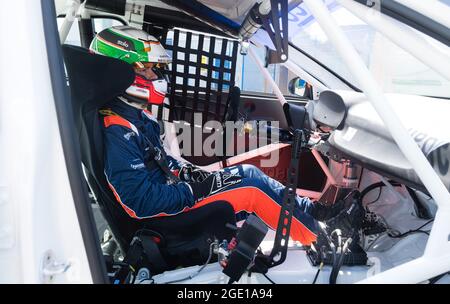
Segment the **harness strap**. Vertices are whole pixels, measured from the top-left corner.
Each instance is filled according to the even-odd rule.
[[[150,156],[153,160],[160,168],[165,174],[171,183],[177,183],[181,181],[170,169],[167,162],[167,156],[163,148],[161,149],[157,147],[143,134],[142,135],[149,149]],[[135,132],[139,135],[138,129],[131,123],[127,120],[110,110],[106,109],[107,110],[101,110],[98,112],[104,116],[104,124],[106,128],[115,125],[119,125],[130,129]],[[153,166],[147,163],[146,165],[149,169]],[[147,111],[146,113],[151,113]]]

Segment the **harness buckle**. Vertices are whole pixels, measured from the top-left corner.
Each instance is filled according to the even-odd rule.
[[[162,158],[162,153],[160,149],[161,148],[156,147],[154,148],[155,152],[155,156],[154,157],[155,161],[160,161]]]

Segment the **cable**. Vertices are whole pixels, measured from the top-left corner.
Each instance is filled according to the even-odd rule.
[[[378,195],[376,199],[368,203],[366,203],[366,210],[368,210],[368,206],[376,202],[380,199],[382,193],[383,187],[379,187],[379,191]]]
[[[332,248],[333,254],[333,259],[332,270],[330,274],[329,283],[330,284],[334,284],[336,283],[337,271],[336,273],[337,265],[339,260],[341,249],[342,248],[339,248],[339,252],[336,252],[336,248]]]
[[[130,283],[131,285],[135,284],[137,276],[137,273],[135,272],[134,271],[132,275],[133,277]]]
[[[319,274],[321,271],[324,265],[324,264],[325,263],[321,262],[315,276],[313,281],[312,284],[315,284],[318,278]]]
[[[330,243],[330,246],[332,250],[333,258],[332,271],[330,275],[329,283],[334,285],[335,281],[335,279],[333,284],[333,275],[334,271],[337,266],[338,257],[339,257],[337,252],[336,249],[336,245],[335,247],[334,243]]]
[[[329,236],[327,231],[324,226],[319,221],[319,226],[318,224],[319,229],[323,232],[322,234],[326,239],[327,240],[329,245],[332,252],[332,254],[333,266],[337,258],[336,251],[336,247],[332,239],[331,238],[332,234],[337,233],[335,234],[340,234],[340,230],[338,229],[334,230]],[[318,271],[316,274],[316,276],[315,280],[316,280],[319,274],[320,270],[320,267]]]
[[[213,251],[213,245],[217,244],[214,242],[210,244],[210,249],[208,258],[205,264],[194,274],[184,278],[176,280],[165,282],[162,284],[170,284],[177,283],[191,279],[192,279],[197,276],[200,272],[204,270],[204,269],[209,263],[212,257]]]
[[[441,279],[447,275],[450,275],[450,272],[447,272],[432,278],[429,280],[429,284],[435,284]]]
[[[428,221],[424,224],[415,230],[423,229],[421,228],[423,228],[435,220],[433,219],[432,219]]]
[[[400,235],[393,235],[388,233],[389,237],[394,238],[402,238],[410,234],[417,233],[423,233],[429,235],[429,231],[426,231],[420,230],[435,220],[433,219],[428,221],[427,222],[416,229],[407,231],[407,232],[399,234]]]
[[[341,242],[342,233],[341,229],[337,228],[335,229],[331,232],[330,237],[333,237],[333,235],[337,235],[336,236],[338,240],[339,245]]]
[[[277,284],[272,280],[267,276],[267,275],[263,273],[263,276],[272,284]]]
[[[381,194],[382,188],[386,186],[387,185],[382,182],[378,182],[368,186],[363,190],[361,192],[360,196],[361,202],[362,202],[365,196],[371,191],[375,189],[380,188],[380,192],[379,195],[376,200],[373,201],[368,204],[367,205],[369,205],[375,203],[380,198]],[[392,186],[397,187],[401,187],[401,184],[397,182],[390,180],[388,181]],[[366,210],[367,208],[367,206],[366,205]]]
[[[381,237],[387,236],[391,238],[402,238],[414,233],[421,233],[429,235],[429,231],[426,231],[420,230],[432,222],[434,220],[430,220],[425,223],[416,229],[412,230],[410,230],[404,233],[401,233],[398,231],[390,228],[389,227],[387,231],[379,235],[365,248],[363,249],[367,252],[370,251]],[[383,219],[385,222],[384,218]]]
[[[405,233],[398,235],[393,235],[387,234],[390,236],[388,237],[395,238],[402,238],[408,235],[416,233],[423,233],[429,235],[429,231],[416,230],[413,230],[409,231]]]
[[[342,248],[342,231],[339,229],[335,229],[335,231],[334,229],[330,235],[331,239],[335,233],[338,241],[338,247]]]
[[[417,214],[419,218],[425,219],[427,220],[432,218],[432,217],[429,212],[424,206],[421,202],[416,193],[416,191],[411,188],[407,186],[405,186],[407,190],[417,209]]]
[[[342,247],[339,255],[339,259],[336,264],[334,261],[332,271],[330,275],[330,284],[336,284],[338,273],[339,275],[339,271],[342,266],[344,262],[345,255],[349,247],[349,246],[352,242],[352,238],[348,238]]]
[[[154,284],[155,284],[155,283],[154,279],[144,279],[139,281],[138,280],[137,284],[143,284],[147,282],[148,280],[149,284]]]
[[[358,185],[357,184],[357,189],[360,189],[362,180],[362,178],[359,178]],[[363,167],[361,167],[360,177],[364,176],[364,172],[365,168]]]

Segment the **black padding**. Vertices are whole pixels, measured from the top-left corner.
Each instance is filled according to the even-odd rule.
[[[305,107],[306,106],[293,104],[285,103],[283,106],[283,110],[285,114],[289,128],[293,131],[296,130],[302,130],[306,127],[307,127],[306,123],[307,119],[307,111]]]
[[[99,107],[121,94],[133,83],[135,76],[132,66],[123,61],[116,59],[104,56],[92,54],[87,50],[78,46],[62,45],[67,71],[69,76],[71,92],[75,102],[81,106],[85,106],[88,102],[90,108],[95,107]]]
[[[238,118],[241,91],[239,87],[235,86],[230,89],[227,100],[227,106],[226,104],[227,111],[223,120],[224,122],[229,121],[237,122]]]
[[[321,125],[329,127],[333,129],[340,129],[343,127],[347,113],[347,108],[341,96],[336,93],[332,91],[325,91],[320,94],[319,101],[315,107],[313,117],[314,121]]]
[[[234,132],[227,132],[227,127],[226,122],[228,121],[233,122],[237,122],[239,116],[239,112],[241,89],[235,86],[230,89],[227,100],[227,106],[226,104],[227,111],[224,116],[223,121],[224,128],[223,137],[224,144],[223,147],[223,155],[222,160],[226,160],[228,148],[233,146]]]
[[[95,11],[102,11],[123,16],[125,15],[126,5],[126,0],[86,0],[86,7]]]
[[[218,201],[202,207],[195,209],[185,213],[181,213],[176,216],[171,216],[156,218],[148,221],[144,226],[155,230],[162,234],[167,242],[174,238],[184,237],[188,239],[195,235],[204,231],[213,232],[219,240],[229,239],[230,235],[231,229],[223,229],[226,224],[235,224],[235,215],[233,207],[227,201]],[[180,229],[180,226],[191,228],[189,229]],[[215,220],[210,220],[212,215]]]
[[[80,140],[82,161],[87,170],[86,174],[89,185],[99,204],[102,212],[122,250],[126,252],[132,239],[140,229],[147,229],[156,231],[164,237],[164,252],[170,267],[193,265],[205,261],[205,244],[214,237],[230,240],[234,233],[225,224],[235,224],[236,220],[234,210],[228,202],[216,202],[194,210],[174,216],[140,220],[131,218],[118,203],[109,187],[104,173],[103,148],[103,135],[98,112],[101,107],[125,91],[132,83],[134,79],[134,73],[131,66],[121,61],[98,55],[92,55],[83,48],[72,46],[62,46],[71,90],[71,100],[74,111],[76,127]]]
[[[236,225],[236,219],[233,207],[228,202],[222,201],[218,201],[191,211],[174,216],[148,220],[144,226],[145,228],[155,230],[164,235],[164,245],[161,250],[168,263],[171,268],[178,266],[188,267],[194,265],[202,264],[207,260],[209,252],[209,245],[215,238],[221,241],[225,240],[230,241],[235,235],[234,229],[226,228],[227,224]]]
[[[133,83],[135,75],[132,67],[123,61],[103,56],[92,54],[84,48],[74,46],[64,45],[62,49],[70,85],[71,99],[77,132],[81,146],[81,158],[86,169],[88,182],[99,203],[102,212],[120,246],[125,250],[128,246],[136,228],[133,224],[128,221],[129,217],[117,203],[112,193],[109,189],[104,173],[103,136],[99,118],[98,111],[101,107],[122,93]]]

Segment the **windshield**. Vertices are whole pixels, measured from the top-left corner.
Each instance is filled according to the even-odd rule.
[[[386,93],[399,93],[450,98],[450,82],[409,54],[378,33],[365,23],[353,15],[334,1],[327,0],[326,3],[332,15],[358,52],[376,80]],[[357,80],[352,75],[319,25],[303,3],[289,13],[289,23],[290,43],[301,49],[354,85],[360,87]],[[422,37],[434,47],[448,54],[450,51],[448,47],[420,33]],[[450,0],[444,0],[445,4],[450,5]]]

